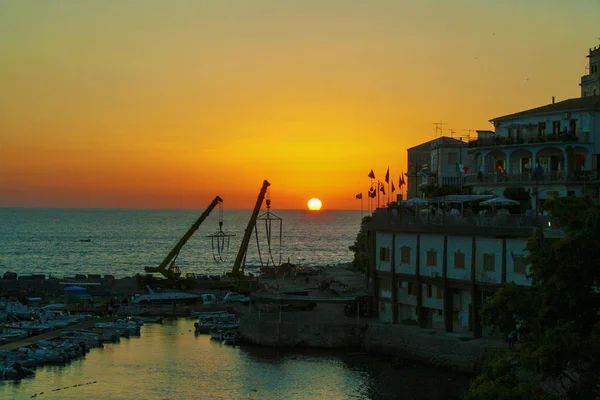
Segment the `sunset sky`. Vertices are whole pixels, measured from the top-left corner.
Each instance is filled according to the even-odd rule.
[[[273,209],[304,209],[311,196],[322,200],[324,209],[361,209],[355,194],[368,191],[370,169],[381,179],[389,165],[394,181],[406,167],[406,149],[435,137],[434,122],[444,121],[444,134],[467,135],[467,130],[492,129],[489,119],[532,107],[580,96],[579,79],[586,71],[588,49],[600,44],[599,0],[457,0],[453,1],[363,0],[203,0],[33,1],[7,0],[0,2],[0,207],[100,207],[205,208],[218,193],[227,208],[252,208],[264,179],[269,180]]]

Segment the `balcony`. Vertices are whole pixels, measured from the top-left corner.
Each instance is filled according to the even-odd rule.
[[[563,172],[557,171],[550,171],[544,172],[541,176],[537,176],[532,172],[528,172],[501,174],[496,172],[490,173],[473,174],[465,176],[465,184],[488,184],[492,183],[505,184],[539,184],[544,183],[548,184],[557,183],[573,183],[573,184],[593,181],[597,181],[600,177],[598,171],[577,171],[567,176]]]
[[[590,143],[590,133],[588,132],[578,131],[580,132],[575,133],[538,135],[539,134],[526,134],[513,138],[501,136],[486,138],[472,140],[468,142],[468,148],[471,149],[486,147],[522,146],[533,144],[548,143]]]
[[[373,213],[371,224],[371,230],[437,234],[453,234],[490,236],[497,235],[504,235],[522,237],[529,237],[538,227],[542,227],[549,236],[560,236],[560,232],[553,228],[553,224],[550,216],[528,216],[515,214],[494,216],[451,216],[447,215],[443,216],[438,215],[434,216],[428,215],[424,216],[394,215],[386,209]]]

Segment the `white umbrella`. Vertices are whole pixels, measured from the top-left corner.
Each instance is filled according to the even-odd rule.
[[[403,204],[411,206],[420,205],[426,205],[428,204],[428,200],[416,197],[406,200],[402,201]]]
[[[503,197],[497,197],[492,199],[481,202],[480,204],[485,206],[489,205],[494,206],[504,206],[517,205],[521,202],[514,200]]]

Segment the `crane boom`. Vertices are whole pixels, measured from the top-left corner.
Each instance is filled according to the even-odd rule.
[[[216,206],[219,203],[223,201],[219,196],[216,196],[209,206],[188,230],[158,267],[150,267],[148,266],[144,267],[146,272],[158,272],[167,278],[177,278],[182,274],[174,264],[174,260],[182,248],[212,211]],[[169,263],[173,264],[168,268]]]
[[[263,185],[259,194],[253,211],[250,219],[247,226],[235,261],[230,276],[237,277],[244,272],[241,269],[242,263],[246,254],[249,242],[261,208],[267,189],[270,185],[270,184],[267,180],[263,180]]]

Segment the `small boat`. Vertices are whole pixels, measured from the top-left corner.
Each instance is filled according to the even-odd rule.
[[[225,344],[229,344],[231,345],[236,344],[240,342],[242,338],[241,333],[237,330],[229,330],[222,333],[222,339]]]
[[[162,324],[163,322],[163,317],[153,316],[130,316],[129,319],[135,321],[139,323],[155,323]]]
[[[142,304],[146,303],[150,304],[173,303],[181,303],[194,302],[201,297],[198,295],[181,292],[170,291],[160,292],[155,292],[147,285],[148,294],[141,295],[137,296],[132,300],[131,304]]]

